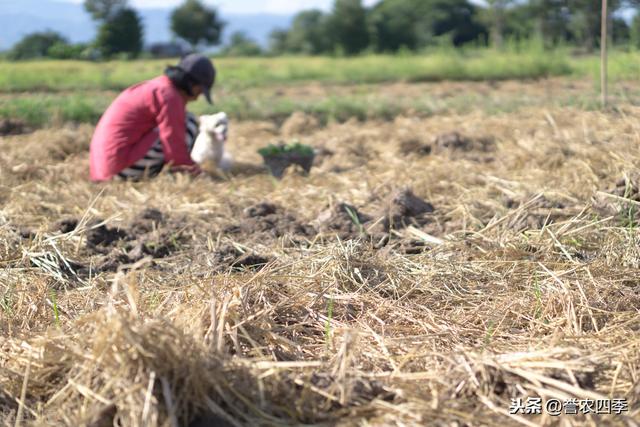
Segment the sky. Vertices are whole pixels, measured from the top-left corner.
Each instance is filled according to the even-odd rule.
[[[219,10],[226,13],[262,13],[285,14],[292,14],[302,10],[317,8],[324,10],[330,10],[333,0],[214,0],[204,0],[204,3],[218,7]],[[141,8],[167,8],[174,7],[182,3],[182,0],[129,0],[134,7]],[[368,6],[375,4],[378,0],[364,0],[364,4]],[[82,3],[82,0],[61,0],[67,2]]]

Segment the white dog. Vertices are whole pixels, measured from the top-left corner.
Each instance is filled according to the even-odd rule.
[[[228,119],[226,113],[220,111],[219,113],[210,115],[203,115],[199,117],[199,132],[191,152],[191,157],[198,165],[210,164],[223,171],[229,171],[233,163],[233,158],[225,149],[225,143],[227,138],[228,128]]]

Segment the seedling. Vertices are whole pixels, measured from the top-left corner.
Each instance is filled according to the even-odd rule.
[[[57,300],[57,296],[55,290],[51,290],[50,294],[50,298],[53,308],[54,316],[54,320],[57,327],[60,327],[59,311],[58,309]]]
[[[637,209],[636,205],[632,203],[626,204],[622,203],[621,206],[623,214],[622,221],[624,227],[633,230],[637,225],[636,217]],[[626,199],[630,199],[633,192],[633,185],[629,180],[625,180],[625,190],[623,198]]]
[[[12,288],[8,288],[5,292],[0,298],[0,308],[7,314],[11,314],[13,311],[13,295]]]
[[[488,324],[484,339],[484,347],[488,346],[490,343],[495,332],[495,325],[494,323],[491,319],[488,323]]]
[[[534,294],[536,301],[536,305],[534,314],[536,319],[540,319],[542,312],[542,291],[539,284],[537,278],[534,283]]]
[[[358,215],[351,209],[347,206],[345,206],[345,210],[349,216],[352,222],[357,226],[360,233],[363,234],[364,232],[364,228],[358,217]]]
[[[327,348],[328,349],[330,348],[331,338],[331,323],[333,315],[333,306],[334,302],[333,298],[330,298],[328,302],[327,313],[327,320],[325,324],[325,340]]]

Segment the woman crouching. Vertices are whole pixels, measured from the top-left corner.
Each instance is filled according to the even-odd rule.
[[[93,181],[105,181],[117,176],[127,179],[138,179],[144,176],[153,176],[158,174],[167,163],[173,170],[186,171],[197,175],[202,171],[191,157],[190,153],[198,132],[198,124],[194,116],[186,111],[187,103],[194,101],[202,94],[211,105],[210,91],[215,82],[216,72],[212,62],[204,55],[192,54],[183,58],[177,66],[171,66],[166,69],[164,75],[128,88],[117,97],[102,116],[95,130],[90,147],[90,176]]]

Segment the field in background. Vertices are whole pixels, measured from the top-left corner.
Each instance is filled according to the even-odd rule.
[[[339,121],[354,116],[361,118],[387,118],[410,111],[423,116],[468,105],[464,99],[449,99],[443,104],[427,90],[403,98],[375,96],[370,86],[397,82],[418,83],[448,81],[493,81],[541,79],[563,76],[575,81],[593,82],[579,93],[572,92],[569,97],[559,92],[554,102],[563,105],[597,105],[599,59],[594,56],[573,57],[565,51],[548,52],[530,47],[521,52],[514,49],[505,53],[488,50],[457,51],[445,50],[423,55],[369,56],[354,58],[314,58],[296,57],[274,58],[222,58],[215,60],[219,70],[218,83],[215,90],[216,110],[222,110],[238,119],[263,119],[280,121],[295,111],[306,111],[325,122],[334,119]],[[0,62],[0,118],[19,119],[34,127],[67,122],[94,123],[119,91],[139,81],[157,76],[171,60],[94,63],[67,61],[43,61],[14,63]],[[610,59],[612,93],[625,97],[625,101],[636,102],[636,91],[629,91],[616,83],[636,79],[640,64],[636,53],[615,52]],[[277,97],[278,90],[305,85],[311,82],[328,88],[316,97]],[[192,107],[197,114],[213,110],[202,101]],[[511,102],[497,108],[489,105],[485,108],[509,111],[513,106]],[[358,88],[347,94],[339,88],[345,85]]]
[[[165,62],[110,62],[103,73],[97,65],[81,63],[0,63],[0,109],[6,134],[0,137],[0,425],[31,425],[146,426],[397,425],[558,425],[558,417],[508,414],[511,398],[626,399],[629,408],[619,415],[563,415],[559,421],[569,426],[632,425],[640,416],[640,209],[640,107],[632,54],[613,54],[612,109],[599,111],[594,58],[535,57],[545,66],[523,66],[516,55],[503,60],[475,52],[479,73],[442,82],[416,77],[430,59],[413,57],[236,59],[220,59],[221,79],[214,97],[232,116],[228,147],[237,162],[230,174],[193,178],[165,173],[151,181],[96,184],[88,182],[88,147],[95,120],[121,87],[156,74]],[[279,182],[264,170],[257,149],[279,141],[296,139],[317,149],[315,163],[308,177],[294,168]],[[550,73],[521,80],[500,77],[499,64],[532,74],[557,60]],[[193,111],[206,112],[212,108],[199,101]],[[462,62],[442,54],[439,61]]]
[[[498,80],[524,78],[534,78],[571,73],[573,70],[565,58],[566,52],[497,53],[489,50],[481,50],[462,53],[452,50],[421,55],[374,55],[349,58],[311,57],[242,58],[213,58],[219,70],[218,83],[229,90],[233,89],[278,84],[310,81],[332,83],[376,83],[403,80],[413,82],[451,80]],[[156,76],[168,65],[178,61],[171,60],[147,60],[143,61],[115,61],[104,63],[70,61],[0,62],[0,92],[32,90],[53,91],[99,89],[104,90],[122,89],[136,82]],[[581,67],[587,66],[581,62]]]

